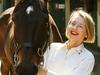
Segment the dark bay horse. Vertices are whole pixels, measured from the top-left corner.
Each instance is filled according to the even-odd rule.
[[[52,42],[61,42],[62,40],[61,36],[58,29],[47,8],[47,0],[21,0],[17,5],[8,9],[1,14],[0,19],[0,58],[2,63],[1,67],[1,71],[2,75],[9,75],[9,71],[12,66],[13,71],[13,75],[36,75],[38,71],[38,66],[39,68],[42,64],[43,60],[42,58],[47,46]]]

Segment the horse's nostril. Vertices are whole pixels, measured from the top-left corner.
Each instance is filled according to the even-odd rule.
[[[21,65],[17,66],[16,71],[17,75],[36,75],[38,70],[38,68],[34,65],[26,64],[28,65],[23,64],[19,64]]]

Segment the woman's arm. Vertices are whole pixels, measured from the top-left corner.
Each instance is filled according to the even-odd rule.
[[[55,73],[56,72],[48,71],[43,69],[39,69],[38,72],[38,74],[36,75],[59,75]]]
[[[41,68],[39,68],[38,71],[37,75],[47,75],[47,71]]]

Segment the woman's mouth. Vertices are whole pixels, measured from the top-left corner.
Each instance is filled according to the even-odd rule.
[[[78,33],[74,31],[71,31],[71,34],[76,36],[77,34],[78,36]]]

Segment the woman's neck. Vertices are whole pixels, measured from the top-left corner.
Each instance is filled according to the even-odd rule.
[[[79,46],[79,45],[83,43],[81,42],[72,41],[68,40],[66,44],[68,49],[72,49],[71,48]]]

